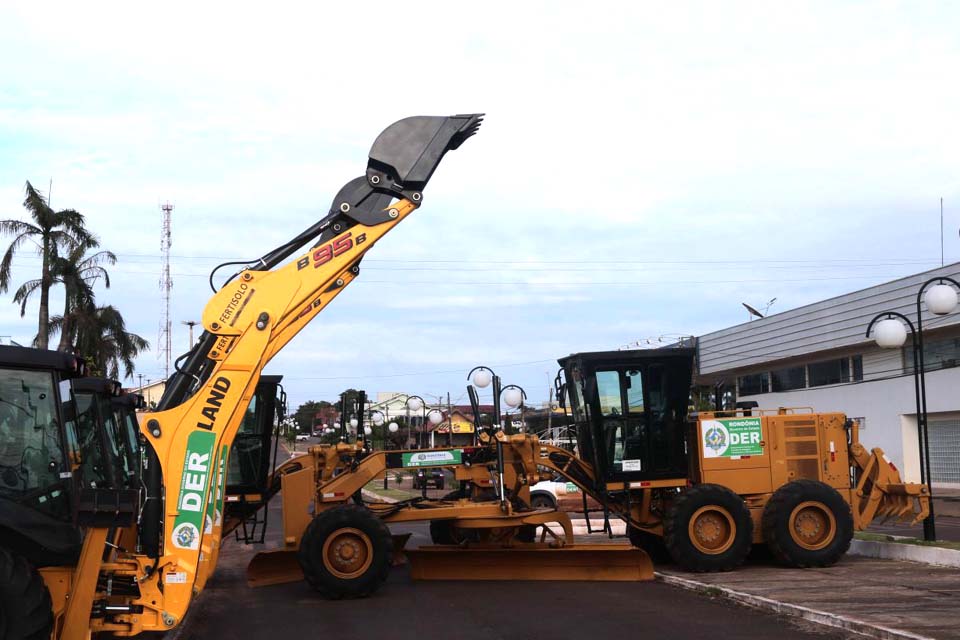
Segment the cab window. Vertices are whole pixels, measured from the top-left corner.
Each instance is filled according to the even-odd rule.
[[[104,488],[110,486],[108,471],[105,464],[105,454],[103,450],[99,427],[99,421],[96,398],[92,393],[76,393],[75,398],[77,409],[77,418],[76,422],[81,458],[81,464],[80,471],[83,485],[92,488]]]
[[[605,417],[622,415],[619,373],[618,371],[596,371],[597,390],[601,414]]]
[[[642,376],[640,370],[630,370],[625,373],[626,379],[627,405],[627,409],[629,413],[644,413],[644,400],[642,380]]]
[[[59,511],[66,496],[61,484],[60,474],[65,467],[60,435],[56,390],[53,375],[46,372],[0,369],[0,494],[14,500],[26,502],[39,509],[51,513]]]

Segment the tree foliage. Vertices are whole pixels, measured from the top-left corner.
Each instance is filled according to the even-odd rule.
[[[72,209],[54,211],[45,197],[27,181],[25,188],[25,199],[22,205],[29,211],[31,222],[9,219],[0,221],[0,235],[12,235],[13,239],[0,261],[0,292],[7,292],[11,284],[12,261],[15,255],[27,244],[35,244],[36,252],[41,258],[41,277],[31,286],[18,291],[22,309],[33,290],[40,293],[38,323],[37,346],[46,350],[48,343],[49,319],[49,292],[54,283],[53,265],[58,255],[70,253],[80,245],[96,246],[96,240],[85,228],[83,215]]]

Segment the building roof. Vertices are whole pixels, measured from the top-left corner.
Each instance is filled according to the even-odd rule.
[[[916,296],[923,283],[938,276],[948,276],[960,281],[960,262],[908,276],[878,285],[707,334],[698,339],[699,374],[703,375],[748,367],[759,364],[836,349],[855,347],[871,341],[865,335],[866,328],[873,317],[884,311],[898,311],[916,323]],[[960,324],[960,312],[940,318],[924,313],[925,328],[942,327]]]

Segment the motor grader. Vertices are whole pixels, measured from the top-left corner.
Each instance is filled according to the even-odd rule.
[[[859,441],[858,424],[841,414],[785,409],[767,412],[744,409],[687,416],[694,351],[685,347],[655,350],[581,353],[562,358],[558,398],[569,397],[578,439],[572,450],[541,443],[535,435],[481,428],[478,410],[474,417],[479,436],[475,446],[370,452],[362,441],[317,446],[279,466],[274,476],[282,485],[284,548],[256,555],[247,572],[253,586],[304,578],[324,595],[334,598],[369,595],[385,580],[392,558],[400,552],[403,539],[391,541],[388,525],[427,520],[435,546],[409,551],[414,579],[582,579],[629,580],[653,578],[648,553],[659,558],[665,551],[682,567],[696,571],[732,570],[742,563],[754,544],[766,544],[779,562],[797,567],[833,565],[848,549],[854,530],[863,529],[879,516],[920,520],[929,513],[929,493],[924,485],[904,483],[879,448],[868,453]],[[611,515],[625,520],[632,547],[575,543],[568,514],[531,505],[530,487],[541,480],[560,475],[602,506],[607,521]],[[392,504],[364,501],[363,487],[392,469],[446,468],[452,470],[460,488],[442,499],[419,497]]]

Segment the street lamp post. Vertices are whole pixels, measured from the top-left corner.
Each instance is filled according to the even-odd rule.
[[[519,385],[511,384],[502,388],[503,402],[507,405],[508,409],[520,408],[520,414],[521,428],[524,428],[524,402],[526,399],[525,391]]]
[[[949,277],[941,276],[930,279],[921,286],[916,301],[917,323],[916,327],[904,314],[892,311],[882,312],[873,318],[867,328],[866,337],[870,337],[872,329],[878,346],[886,348],[900,348],[906,342],[906,329],[901,321],[909,327],[912,340],[914,384],[917,419],[921,483],[926,483],[930,502],[930,512],[923,525],[925,541],[936,541],[935,519],[930,461],[927,406],[926,397],[924,349],[922,330],[922,302],[926,303],[927,309],[936,315],[945,315],[956,309],[959,300],[957,292],[960,288],[960,283]]]
[[[417,395],[407,396],[406,405],[408,410],[415,412],[422,411],[421,427],[418,433],[417,444],[417,448],[423,448],[422,438],[425,427],[427,410],[427,405],[423,398]]]
[[[483,366],[477,366],[470,371],[467,377],[475,387],[484,388],[493,384],[493,400],[495,420],[494,431],[504,430],[504,426],[501,420],[501,394],[505,403],[510,408],[521,407],[526,397],[525,391],[517,385],[501,386],[501,379],[490,368]],[[502,506],[506,503],[504,480],[504,452],[502,440],[496,438],[497,453],[498,497]],[[521,409],[521,422],[522,420],[522,408]]]
[[[947,315],[956,309],[960,300],[957,293],[960,288],[960,283],[951,277],[942,276],[929,279],[919,289],[916,300],[918,354],[919,358],[919,379],[923,418],[923,428],[922,432],[924,456],[921,462],[925,467],[930,499],[930,514],[924,521],[924,540],[935,540],[935,519],[932,486],[933,482],[930,464],[929,433],[925,378],[925,358],[923,338],[922,300],[930,312],[939,316]],[[946,284],[948,282],[954,286]]]
[[[499,430],[502,426],[500,422],[500,409],[501,379],[489,368],[485,366],[476,366],[468,374],[467,379],[471,381],[474,386],[478,388],[485,388],[493,384],[494,425],[493,426],[495,430]]]

